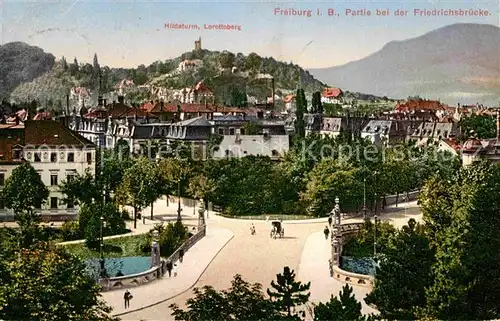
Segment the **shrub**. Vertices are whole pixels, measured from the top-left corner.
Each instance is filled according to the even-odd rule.
[[[174,223],[169,223],[165,226],[162,224],[157,224],[147,235],[141,245],[141,251],[144,253],[149,253],[151,250],[151,244],[153,240],[153,231],[157,230],[159,234],[159,238],[160,256],[167,257],[174,253],[176,249],[182,245],[185,240],[190,236],[187,229],[179,220]]]
[[[64,223],[61,227],[61,236],[64,241],[68,241],[75,240],[82,238],[82,235],[79,228],[79,221],[69,220],[64,222]]]

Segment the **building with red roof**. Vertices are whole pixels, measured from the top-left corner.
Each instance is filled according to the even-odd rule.
[[[323,103],[336,104],[341,104],[342,102],[343,92],[340,88],[336,88],[335,87],[331,88],[325,88],[322,93],[321,96],[321,102]]]
[[[0,186],[4,184],[15,168],[24,162],[29,162],[39,174],[42,180],[49,188],[50,194],[46,203],[39,206],[42,217],[52,220],[63,220],[76,217],[77,213],[76,205],[72,201],[64,202],[64,196],[57,187],[64,181],[76,175],[82,175],[87,171],[94,172],[96,161],[96,145],[57,121],[40,119],[42,120],[28,120],[22,125],[0,126]],[[13,220],[13,211],[5,208],[4,204],[0,200],[0,215],[9,220]]]

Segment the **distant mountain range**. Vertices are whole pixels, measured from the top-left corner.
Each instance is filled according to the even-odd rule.
[[[351,62],[344,65],[318,69],[310,69],[311,74],[316,78],[330,85],[348,89],[352,91],[366,92],[376,95],[404,99],[410,96],[418,95],[423,98],[438,99],[446,103],[456,105],[457,102],[472,104],[477,102],[497,106],[500,100],[500,27],[484,24],[464,24],[460,23],[447,26],[434,30],[416,38],[400,41],[389,42],[380,50],[360,60]]]

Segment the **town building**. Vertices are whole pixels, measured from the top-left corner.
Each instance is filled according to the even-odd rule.
[[[339,88],[325,88],[322,93],[321,96],[321,101],[322,103],[335,104],[342,104],[343,91]]]
[[[408,129],[411,125],[411,121],[382,120],[370,120],[361,132],[361,138],[366,138],[370,140],[373,144],[377,145],[381,145],[388,146],[392,144],[398,142],[403,141],[407,138]]]
[[[60,220],[66,218],[71,218],[77,215],[77,206],[72,202],[64,203],[64,197],[58,188],[62,182],[79,174],[83,174],[87,171],[95,173],[96,151],[96,145],[79,134],[74,132],[59,122],[51,120],[28,120],[22,125],[0,125],[0,188],[2,188],[14,169],[23,162],[28,162],[34,167],[51,193],[45,204],[40,206],[40,213],[45,217],[49,216],[53,220]],[[0,202],[0,218],[5,221],[14,219],[12,210],[5,208],[4,204]]]

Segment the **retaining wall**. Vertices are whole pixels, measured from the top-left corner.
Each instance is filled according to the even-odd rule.
[[[373,288],[374,282],[374,278],[369,275],[359,274],[343,270],[339,267],[335,265],[332,266],[333,273],[333,277],[343,283],[347,283],[356,286],[361,286],[371,288]]]
[[[98,283],[102,286],[101,292],[133,287],[148,283],[160,278],[166,273],[166,265],[162,263],[167,261],[163,259],[161,265],[153,267],[146,271],[137,274],[118,277],[113,277],[106,279],[100,279]],[[183,248],[185,253],[195,244],[206,235],[206,227],[204,227],[186,241],[171,255],[166,259],[174,262],[179,259],[179,250]]]

